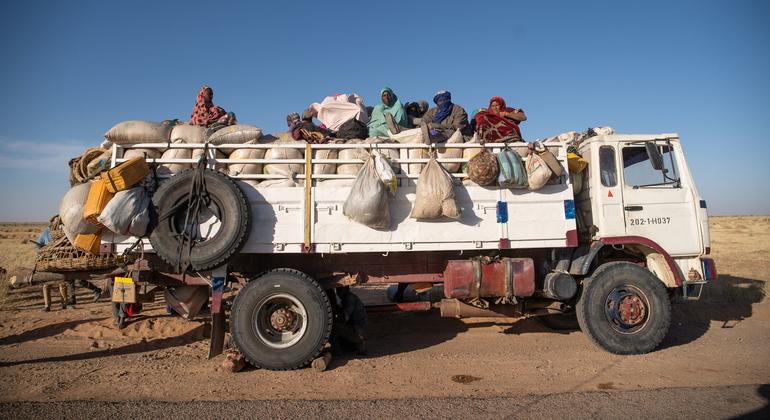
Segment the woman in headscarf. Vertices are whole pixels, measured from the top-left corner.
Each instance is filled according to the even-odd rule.
[[[407,114],[404,107],[391,88],[385,87],[381,92],[381,97],[382,103],[375,106],[368,124],[367,124],[370,137],[378,136],[389,137],[389,127],[391,132],[396,133],[400,132],[400,127],[409,128]]]
[[[519,124],[527,119],[522,109],[512,108],[508,108],[503,98],[496,96],[490,99],[489,109],[479,111],[474,118],[476,126],[476,131],[483,140],[488,141],[495,141],[503,139],[507,141],[524,141],[521,135]]]
[[[456,130],[460,130],[462,134],[470,134],[469,129],[468,116],[465,110],[459,105],[452,103],[450,92],[442,90],[436,93],[433,100],[437,106],[428,110],[422,117],[423,124],[427,125],[432,131],[436,131],[448,137],[452,135]]]
[[[232,113],[228,113],[222,108],[213,104],[213,90],[206,85],[203,85],[198,93],[190,122],[191,125],[196,125],[208,127],[215,123],[220,123],[224,125],[230,125],[235,123],[235,115]]]

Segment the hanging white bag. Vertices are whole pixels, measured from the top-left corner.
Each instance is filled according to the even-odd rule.
[[[457,206],[453,189],[453,180],[451,176],[435,158],[431,157],[417,180],[415,205],[409,217],[421,220],[439,219],[445,217],[452,219],[458,219],[460,216],[460,210]]]
[[[370,157],[364,164],[359,172],[346,201],[343,207],[343,214],[350,218],[350,219],[374,229],[385,230],[389,229],[391,224],[391,220],[388,202],[388,193],[386,188],[378,175],[374,157]]]
[[[377,151],[373,151],[372,156],[374,160],[376,171],[382,182],[391,194],[394,195],[397,189],[397,177],[386,157]]]

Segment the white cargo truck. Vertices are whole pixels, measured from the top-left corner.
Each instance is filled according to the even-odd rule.
[[[697,190],[677,134],[653,135],[598,135],[581,142],[577,151],[589,164],[574,184],[567,167],[567,145],[552,139],[544,144],[557,158],[564,172],[536,191],[479,186],[470,182],[462,172],[453,173],[456,183],[454,190],[461,217],[457,220],[420,221],[408,217],[415,201],[415,184],[427,153],[452,148],[479,149],[479,143],[440,145],[387,143],[309,145],[302,143],[282,143],[235,145],[141,144],[132,148],[206,148],[207,166],[182,172],[162,182],[153,199],[156,223],[147,239],[103,236],[103,250],[142,256],[130,268],[136,280],[164,286],[210,286],[213,318],[212,353],[220,352],[227,311],[235,345],[253,365],[271,369],[293,369],[307,365],[329,341],[336,301],[333,289],[345,285],[383,283],[443,285],[445,300],[392,305],[400,310],[439,308],[443,317],[536,316],[555,328],[576,324],[598,346],[615,354],[638,354],[652,351],[668,333],[671,298],[697,299],[704,285],[717,277],[710,249],[706,204]],[[378,231],[351,220],[342,213],[355,176],[319,172],[318,166],[362,164],[362,159],[330,159],[329,149],[377,150],[389,156],[400,185],[389,201],[391,228]],[[223,164],[282,164],[292,169],[293,186],[270,186],[257,182],[286,175],[224,175]],[[305,158],[232,160],[217,158],[217,149],[294,148]],[[222,304],[222,294],[229,282],[239,280],[244,283],[230,308]],[[113,166],[121,163],[125,147],[114,145]],[[530,152],[524,142],[510,144],[525,159]],[[147,160],[156,163],[193,164],[193,159]],[[465,164],[466,158],[444,158],[441,163]],[[506,144],[486,144],[491,151],[499,152]]]

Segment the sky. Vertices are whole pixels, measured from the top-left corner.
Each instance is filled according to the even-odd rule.
[[[390,86],[403,101],[432,98],[437,89],[450,90],[454,101],[469,110],[488,105],[490,96],[503,96],[510,106],[524,108],[529,119],[522,125],[523,138],[530,140],[606,124],[622,134],[679,133],[695,181],[712,215],[770,214],[770,47],[770,1],[711,1],[461,2],[457,1],[311,2],[33,1],[0,3],[0,217],[0,221],[44,221],[57,212],[59,201],[68,188],[67,160],[100,143],[105,132],[123,120],[189,119],[199,86],[213,86],[216,104],[236,113],[240,122],[256,125],[269,132],[285,130],[285,116],[333,93],[356,92],[370,105],[378,103],[381,87]]]

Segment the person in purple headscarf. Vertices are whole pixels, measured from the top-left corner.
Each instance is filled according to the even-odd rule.
[[[422,121],[431,131],[431,135],[436,135],[440,134],[447,137],[451,136],[456,130],[460,130],[462,134],[467,135],[471,134],[467,113],[462,107],[452,102],[450,92],[442,90],[436,93],[433,99],[436,107],[430,109],[422,116]]]

